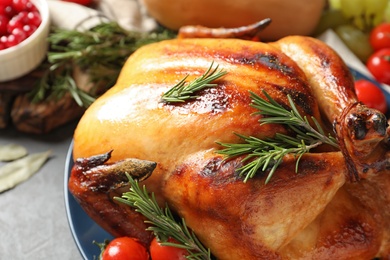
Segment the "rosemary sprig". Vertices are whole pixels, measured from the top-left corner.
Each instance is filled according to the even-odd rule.
[[[338,149],[338,144],[335,138],[329,134],[327,136],[321,126],[316,119],[312,115],[311,119],[315,125],[313,128],[306,116],[302,117],[294,103],[290,95],[287,96],[291,109],[290,111],[285,108],[278,103],[264,91],[263,92],[264,94],[268,100],[268,101],[251,92],[250,93],[252,101],[251,106],[259,110],[254,114],[258,114],[265,115],[258,121],[262,124],[274,123],[277,124],[282,124],[286,125],[290,128],[297,133],[297,138],[308,142],[319,141],[325,144],[328,144]]]
[[[217,151],[217,153],[225,155],[228,159],[242,155],[246,155],[242,161],[247,163],[238,169],[245,182],[254,177],[259,170],[263,172],[271,168],[264,183],[268,183],[271,178],[278,167],[282,163],[284,156],[291,154],[297,157],[295,171],[298,172],[298,168],[299,162],[303,154],[310,152],[311,149],[323,144],[328,144],[337,148],[338,146],[336,139],[329,134],[325,134],[321,126],[315,118],[311,117],[315,127],[311,126],[307,117],[302,117],[296,107],[290,95],[287,96],[291,109],[290,111],[285,108],[278,103],[264,91],[264,94],[268,100],[262,98],[252,92],[250,93],[252,100],[251,105],[259,110],[254,114],[260,114],[264,116],[259,119],[259,124],[267,124],[272,123],[285,125],[295,132],[296,136],[288,136],[283,134],[277,133],[274,138],[269,138],[262,140],[252,136],[247,136],[236,134],[245,142],[240,144],[217,143],[227,148]]]
[[[41,101],[45,99],[59,99],[63,97],[66,93],[70,93],[70,94],[79,106],[83,106],[87,107],[96,99],[88,93],[77,87],[77,85],[71,74],[71,70],[63,70],[62,72],[57,74],[53,77],[54,75],[49,72],[44,73],[40,80],[37,83],[37,87],[32,90],[29,94],[32,102],[37,102]]]
[[[152,225],[146,229],[153,232],[160,240],[162,245],[178,247],[186,249],[189,253],[186,259],[201,260],[211,259],[211,254],[210,250],[205,248],[197,238],[195,234],[187,228],[185,221],[182,217],[181,223],[178,223],[167,205],[164,209],[160,208],[155,199],[154,193],[152,193],[150,197],[145,186],[140,187],[138,181],[134,180],[130,175],[126,174],[129,180],[131,186],[129,191],[122,194],[122,197],[115,197],[115,199],[134,208],[138,212],[139,212],[147,218],[145,222]],[[174,238],[179,244],[167,242],[168,237]]]
[[[155,42],[176,37],[176,34],[165,29],[160,29],[153,32],[145,32],[127,31],[114,22],[102,23],[87,31],[72,30],[68,30],[56,28],[49,34],[49,51],[46,63],[42,65],[41,69],[45,71],[46,76],[41,79],[30,94],[30,98],[36,102],[42,101],[46,99],[55,98],[60,99],[66,92],[70,92],[80,106],[88,107],[93,100],[108,89],[113,86],[126,60],[135,50],[144,45]],[[76,67],[87,73],[94,86],[91,90],[82,90],[76,83],[73,78],[73,73]]]
[[[213,68],[214,62],[212,62],[210,66],[206,72],[202,76],[197,78],[189,83],[185,80],[189,77],[187,75],[179,82],[174,86],[162,95],[162,101],[167,102],[184,102],[189,99],[193,99],[199,97],[193,94],[198,91],[207,88],[214,87],[218,84],[210,83],[216,80],[228,73],[222,69],[218,70],[219,64]]]

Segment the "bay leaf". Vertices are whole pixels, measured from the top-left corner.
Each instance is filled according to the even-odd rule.
[[[40,169],[48,159],[51,155],[51,151],[45,151],[47,152],[36,153],[30,154],[24,157],[5,164],[0,169],[0,192],[5,191],[14,187],[20,183],[28,179]]]
[[[23,157],[27,155],[28,153],[27,149],[23,146],[16,144],[7,144],[5,145],[0,145],[0,161],[6,162],[7,161],[11,161],[22,158]]]

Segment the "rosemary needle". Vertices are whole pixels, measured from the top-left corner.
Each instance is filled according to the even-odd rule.
[[[302,139],[308,141],[312,141],[312,138],[315,138],[325,144],[328,144],[336,148],[339,148],[336,139],[329,134],[327,136],[318,121],[312,116],[311,118],[316,128],[312,127],[309,122],[306,116],[304,117],[301,116],[290,95],[287,95],[288,100],[291,107],[290,111],[285,108],[272,99],[267,92],[263,91],[264,94],[268,100],[263,99],[251,91],[250,93],[252,100],[251,106],[259,110],[255,114],[266,115],[259,120],[261,124],[273,123],[286,125],[292,129],[297,135],[298,139]]]
[[[126,174],[129,180],[131,186],[129,191],[122,194],[122,197],[115,197],[115,199],[134,208],[138,212],[145,216],[148,219],[144,222],[152,225],[146,229],[152,231],[161,241],[162,245],[179,247],[186,249],[189,253],[186,259],[201,260],[207,260],[211,259],[211,254],[210,250],[205,248],[197,238],[195,234],[187,228],[184,218],[179,224],[171,212],[167,205],[164,209],[160,208],[155,198],[153,192],[150,197],[144,185],[142,189],[139,185],[138,181],[134,180],[130,175]],[[174,238],[179,244],[167,242],[168,237]]]
[[[254,114],[260,114],[264,116],[259,120],[260,124],[276,123],[285,125],[295,132],[296,136],[289,136],[278,133],[273,138],[269,138],[262,140],[252,136],[246,136],[236,133],[236,135],[242,139],[243,143],[238,144],[224,143],[216,142],[225,148],[217,151],[217,153],[224,155],[229,159],[234,157],[246,155],[242,161],[244,165],[238,169],[245,182],[254,177],[258,171],[264,172],[268,169],[270,169],[267,177],[264,183],[268,183],[279,165],[281,164],[285,155],[291,154],[297,157],[296,164],[296,172],[298,172],[298,164],[303,154],[307,153],[313,148],[323,144],[328,144],[338,148],[337,140],[329,134],[326,135],[317,120],[313,117],[311,118],[316,127],[311,126],[307,118],[301,116],[292,99],[288,94],[288,98],[291,109],[290,111],[279,104],[270,96],[264,91],[263,92],[268,100],[263,99],[251,91],[250,93],[252,101],[251,105],[259,110]]]
[[[71,30],[56,28],[50,32],[48,39],[49,43],[49,50],[47,62],[43,63],[41,68],[44,72],[44,76],[36,82],[34,89],[29,94],[30,99],[34,102],[39,102],[50,99],[61,99],[68,91],[80,106],[87,107],[101,94],[113,86],[125,62],[130,55],[141,46],[151,43],[174,38],[177,34],[162,28],[152,32],[139,32],[126,30],[121,27],[115,22],[109,22],[100,24],[87,31]],[[82,86],[78,86],[73,78],[75,68],[79,68],[88,75],[93,88],[86,91],[81,89]]]
[[[218,84],[212,83],[212,82],[224,76],[227,72],[223,70],[218,70],[219,64],[213,68],[214,62],[212,62],[210,66],[206,72],[200,77],[196,79],[189,83],[185,82],[189,75],[187,75],[174,86],[162,95],[162,101],[171,103],[176,102],[184,102],[189,99],[193,99],[199,97],[194,93],[205,88],[215,87]]]

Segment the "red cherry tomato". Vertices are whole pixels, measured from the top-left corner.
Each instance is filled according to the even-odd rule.
[[[120,237],[112,240],[107,246],[104,251],[102,255],[102,260],[149,260],[149,255],[145,247],[134,239],[129,237]]]
[[[378,81],[382,83],[389,84],[390,84],[390,48],[385,48],[387,49],[382,49],[373,53],[369,58],[367,61],[367,68],[376,79]]]
[[[376,109],[383,113],[387,113],[387,105],[385,96],[382,91],[378,86],[371,82],[370,81],[361,79],[362,80],[359,80],[355,81],[355,90],[359,101],[360,101],[368,107]]]
[[[372,30],[370,34],[370,43],[373,49],[375,50],[379,50],[385,48],[390,48],[390,23],[384,23],[379,25]]]
[[[170,246],[164,246],[159,243],[156,238],[154,238],[150,246],[149,250],[151,255],[151,259],[154,260],[168,260],[166,259],[173,260],[185,260],[187,255],[189,254],[187,250],[181,248]],[[171,238],[167,240],[173,243],[177,243],[176,241]]]
[[[78,4],[82,5],[87,6],[92,4],[93,0],[62,0],[62,1],[75,3]]]

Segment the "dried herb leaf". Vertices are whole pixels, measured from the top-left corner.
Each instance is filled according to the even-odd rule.
[[[28,153],[26,148],[20,145],[14,144],[8,144],[4,145],[0,145],[0,161],[6,162],[7,161],[11,161],[19,159],[27,155]]]
[[[52,151],[45,151],[47,152],[37,153],[31,154],[27,156],[17,160],[15,160],[6,164],[0,168],[0,192],[2,192],[12,188],[31,177],[34,174],[41,168],[48,159]]]

